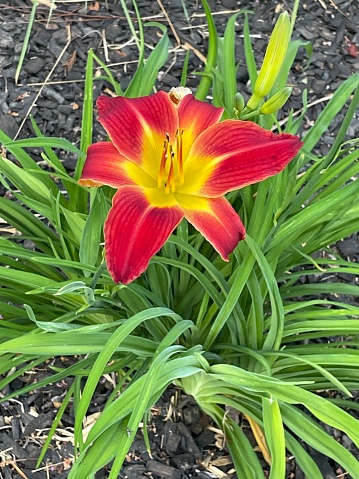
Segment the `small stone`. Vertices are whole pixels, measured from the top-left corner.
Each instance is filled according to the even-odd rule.
[[[12,36],[7,32],[6,32],[2,29],[0,29],[0,49],[12,49],[14,46],[14,41]]]
[[[66,29],[59,29],[52,34],[52,39],[57,43],[60,45],[64,45],[67,43],[68,39],[68,34]]]
[[[23,48],[23,43],[21,42],[15,44],[14,49],[15,54],[20,55]]]
[[[53,89],[48,87],[44,87],[43,91],[43,95],[56,101],[56,102],[60,104],[64,103],[65,100],[63,96],[59,93]]]
[[[17,123],[14,118],[13,116],[7,114],[4,114],[0,115],[0,130],[5,132],[10,138],[14,138],[17,132],[18,128]]]
[[[359,253],[359,243],[357,239],[353,238],[350,238],[346,239],[341,242],[337,243],[337,246],[341,254],[346,257],[349,256]]]
[[[66,125],[66,116],[60,112],[59,116],[58,117],[58,126],[60,130],[64,130]]]
[[[163,478],[170,479],[180,479],[182,476],[181,472],[175,469],[174,467],[168,466],[158,461],[153,460],[149,460],[147,463],[147,470]]]
[[[15,67],[10,67],[12,68],[4,69],[1,74],[3,78],[12,78],[15,74]]]
[[[45,99],[41,99],[37,101],[37,105],[41,108],[45,109],[50,111],[55,109],[56,107],[57,109],[57,103],[54,101]]]
[[[74,171],[76,169],[77,161],[77,157],[69,153],[66,157],[63,162],[64,167],[68,170],[70,171]]]
[[[76,119],[75,115],[72,115],[68,117],[66,121],[65,130],[69,132],[70,131],[71,131],[75,123]]]
[[[73,110],[71,106],[69,105],[59,105],[58,109],[59,111],[60,112],[66,116],[70,115],[71,114]]]
[[[113,23],[105,28],[105,36],[107,41],[110,42],[114,42],[116,38],[120,36],[122,32],[122,28],[119,26],[117,22],[115,23]]]
[[[42,46],[47,45],[51,38],[51,32],[48,30],[46,30],[42,27],[38,27],[38,29],[36,33],[32,38],[33,41]]]
[[[326,81],[322,80],[317,80],[317,78],[314,82],[313,80],[312,89],[315,94],[322,94],[326,87],[327,83]]]
[[[8,56],[4,56],[0,55],[0,68],[5,68],[9,66],[13,63],[13,59],[12,58]]]
[[[46,64],[46,62],[43,58],[37,57],[32,57],[27,62],[23,67],[26,72],[30,74],[34,74],[38,73],[43,69]]]

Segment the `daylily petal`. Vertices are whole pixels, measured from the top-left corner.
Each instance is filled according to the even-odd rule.
[[[134,175],[132,170],[137,169],[142,176],[142,183],[148,183],[149,186],[154,186],[155,181],[135,165],[128,165],[129,161],[120,154],[111,142],[100,142],[89,146],[86,160],[79,183],[84,186],[97,186],[108,185],[117,188],[122,185],[134,183],[133,179]],[[132,173],[132,177],[129,174]]]
[[[159,163],[161,158],[166,133],[173,141],[178,125],[178,117],[176,109],[166,92],[161,91],[153,95],[139,98],[112,97],[100,96],[97,101],[99,119],[119,153],[139,166],[154,178],[157,179]]]
[[[184,210],[186,219],[209,241],[225,261],[228,261],[228,256],[234,249],[237,245],[239,241],[245,239],[245,228],[236,212],[225,198],[203,198],[190,195],[184,195],[175,193],[176,199]]]
[[[184,216],[183,211],[179,205],[161,208],[150,204],[146,195],[144,188],[133,186],[122,186],[114,196],[112,206],[105,224],[105,251],[108,270],[115,281],[127,284],[139,276],[147,268],[150,258],[157,253]]]
[[[101,186],[105,184],[113,187],[117,187],[121,184],[130,184],[132,183],[123,170],[121,166],[123,159],[111,142],[100,142],[95,144],[90,145],[87,151],[87,155],[79,183],[83,186]]]
[[[210,127],[199,136],[193,145],[184,167],[184,176],[191,179],[177,190],[181,193],[203,195],[207,197],[219,197],[230,191],[261,181],[282,171],[298,152],[302,145],[298,137],[288,134],[275,134],[260,127],[254,123],[237,120],[227,120]]]
[[[192,145],[197,137],[211,125],[219,122],[223,112],[223,108],[218,108],[208,103],[205,103],[195,99],[193,95],[186,95],[181,101],[178,106],[179,124],[180,130],[184,129],[183,142],[183,157],[185,162]]]

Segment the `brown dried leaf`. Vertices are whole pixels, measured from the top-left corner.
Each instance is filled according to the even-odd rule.
[[[257,443],[261,453],[262,453],[264,459],[267,463],[267,464],[271,465],[271,459],[270,455],[264,434],[261,428],[257,422],[255,421],[249,416],[245,414],[245,417],[249,423],[250,426]]]
[[[100,5],[98,1],[94,2],[94,4],[89,6],[89,8],[88,6],[89,10],[94,11],[99,11],[100,7]]]
[[[25,92],[21,94],[16,97],[14,101],[16,102],[20,102],[24,99],[30,96],[28,92]]]
[[[76,60],[77,56],[77,52],[75,49],[72,54],[70,56],[62,65],[64,67],[65,71],[65,75],[67,75],[72,69]]]
[[[348,42],[347,47],[348,54],[353,58],[356,58],[358,55],[358,49],[356,45],[354,43]]]

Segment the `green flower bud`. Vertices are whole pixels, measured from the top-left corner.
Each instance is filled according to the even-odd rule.
[[[261,106],[260,111],[261,114],[271,114],[279,110],[286,102],[291,94],[293,88],[289,87],[285,87],[270,98]]]
[[[235,96],[234,105],[234,107],[238,114],[240,114],[244,107],[245,101],[244,103],[244,99],[241,93],[238,92]]]
[[[288,13],[286,12],[280,15],[276,23],[270,38],[263,62],[254,87],[254,94],[258,97],[262,98],[268,94],[272,88],[282,67],[286,55],[290,40],[291,34],[291,27]]]

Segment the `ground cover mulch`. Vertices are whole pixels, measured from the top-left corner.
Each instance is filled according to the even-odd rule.
[[[17,85],[14,78],[32,6],[31,0],[0,0],[0,128],[12,138],[26,138],[35,135],[30,120],[31,115],[44,135],[64,137],[75,144],[79,144],[85,68],[89,47],[110,67],[116,79],[126,88],[136,68],[138,57],[137,48],[120,6],[114,0],[65,3],[59,0],[50,17],[46,2],[39,2],[28,49]],[[41,389],[35,388],[37,382],[52,375],[52,366],[67,366],[77,358],[59,358],[23,375],[1,392],[2,396],[34,383],[33,393],[0,403],[0,479],[61,479],[67,477],[73,461],[73,408],[69,407],[40,468],[36,468],[36,461],[54,417],[71,382],[71,378]],[[151,422],[148,426],[152,454],[146,450],[142,437],[139,433],[128,455],[121,476],[136,479],[144,477],[175,479],[194,477],[203,479],[221,477],[236,477],[222,434],[190,399],[172,387],[153,408]],[[359,10],[357,0],[308,0],[301,3],[294,37],[313,44],[313,54],[310,61],[304,48],[300,50],[290,76],[293,92],[288,106],[299,113],[302,106],[302,91],[307,88],[310,107],[305,117],[304,130],[314,122],[342,81],[359,69]],[[175,0],[137,2],[143,21],[155,21],[167,26],[171,40],[168,61],[159,74],[158,87],[166,90],[179,84],[186,51],[190,50],[190,65],[187,85],[195,89],[199,79],[194,72],[202,68],[208,40],[204,11],[199,2]],[[209,1],[220,35],[224,32],[226,21],[239,10],[251,9],[250,22],[253,44],[259,64],[275,20],[282,9],[290,10],[292,2],[242,0]],[[244,64],[242,29],[244,16],[239,14],[237,21],[238,90],[248,99],[248,78]],[[87,418],[90,425],[96,418],[112,390],[114,379],[107,375],[98,386]],[[314,457],[326,479],[349,478],[335,463],[313,451]],[[341,256],[359,261],[359,236],[353,235],[336,245]],[[318,147],[318,154],[325,154],[333,142],[343,117],[340,113]],[[160,30],[152,27],[145,30],[148,54],[159,39]],[[304,475],[293,459],[288,457],[287,478],[303,479]],[[59,155],[69,172],[74,170],[76,159],[66,152],[58,151]],[[348,449],[353,450],[351,439],[330,428],[330,433]],[[95,84],[94,98],[104,92],[111,93],[110,85],[99,79]],[[347,137],[359,137],[359,116],[352,121]],[[94,140],[103,139],[104,133],[100,125],[94,124]],[[238,421],[256,446],[245,418],[239,417]],[[344,276],[340,280],[355,283],[356,278]],[[95,478],[109,477],[105,468]],[[40,153],[35,150],[33,154],[41,160]],[[0,195],[7,192],[0,186]],[[263,459],[263,469],[269,469]],[[98,67],[95,77],[102,72]]]

